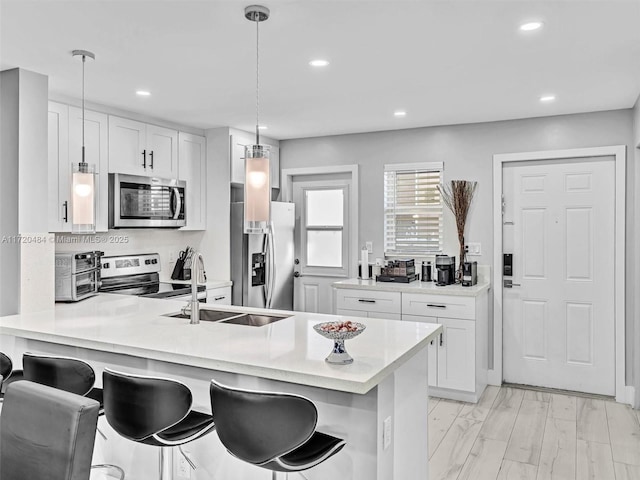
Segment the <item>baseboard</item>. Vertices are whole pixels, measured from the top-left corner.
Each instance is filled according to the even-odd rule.
[[[500,386],[502,385],[502,378],[498,371],[494,369],[495,370],[488,370],[487,373],[487,382],[489,385]]]

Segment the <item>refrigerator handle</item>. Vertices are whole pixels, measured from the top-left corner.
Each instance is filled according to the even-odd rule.
[[[268,243],[269,239],[268,234],[264,234],[263,237],[262,250],[265,255],[265,267],[266,271],[265,274],[266,276],[264,285],[262,286],[264,299],[264,308],[269,308],[269,278],[270,272],[268,257],[269,257],[268,252]]]
[[[272,308],[273,294],[275,289],[276,281],[276,274],[277,274],[275,266],[276,265],[275,252],[275,237],[274,232],[275,230],[273,222],[270,222],[269,229],[269,271],[270,271],[269,276],[269,299],[268,308]]]

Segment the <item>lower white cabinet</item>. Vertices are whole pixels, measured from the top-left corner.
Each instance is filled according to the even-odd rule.
[[[337,289],[336,308],[336,314],[340,315],[361,317],[378,318],[397,320],[401,320],[401,293],[397,292],[373,291],[367,290]]]
[[[354,316],[442,324],[443,332],[428,345],[428,374],[429,394],[433,396],[471,402],[477,402],[486,386],[488,359],[487,347],[488,339],[488,289],[475,296],[455,295],[372,290],[343,289],[336,288],[336,314]]]
[[[207,290],[207,304],[231,305],[231,289],[230,285],[225,287],[220,287]]]

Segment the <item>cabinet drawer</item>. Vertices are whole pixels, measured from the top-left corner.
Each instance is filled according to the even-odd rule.
[[[439,295],[404,293],[402,297],[402,311],[403,315],[414,315],[464,319],[471,320],[475,320],[475,298],[471,297]]]
[[[222,287],[218,288],[212,289],[207,290],[207,303],[213,303],[223,305],[231,305],[231,287]]]
[[[392,313],[401,314],[401,292],[393,292],[341,289],[337,289],[337,309],[360,310],[364,310],[369,312]]]

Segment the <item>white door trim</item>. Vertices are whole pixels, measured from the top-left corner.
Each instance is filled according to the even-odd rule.
[[[281,174],[281,200],[287,202],[293,202],[293,177],[298,176],[302,176],[323,175],[341,173],[350,173],[351,177],[350,206],[350,237],[349,241],[350,249],[350,255],[349,276],[353,277],[357,276],[359,256],[358,240],[359,232],[359,219],[358,215],[359,207],[359,187],[358,164],[351,165],[341,165],[321,167],[314,167],[282,169]]]
[[[494,344],[493,369],[488,372],[489,384],[500,385],[503,379],[503,345],[502,341],[503,325],[502,298],[503,294],[502,275],[502,178],[503,164],[509,162],[551,160],[588,157],[615,156],[615,162],[615,313],[615,357],[616,377],[615,382],[616,402],[631,403],[630,393],[625,386],[625,212],[626,186],[626,145],[612,146],[504,154],[494,154],[493,159],[493,238],[494,242],[493,259],[493,283],[494,327],[493,336]]]

